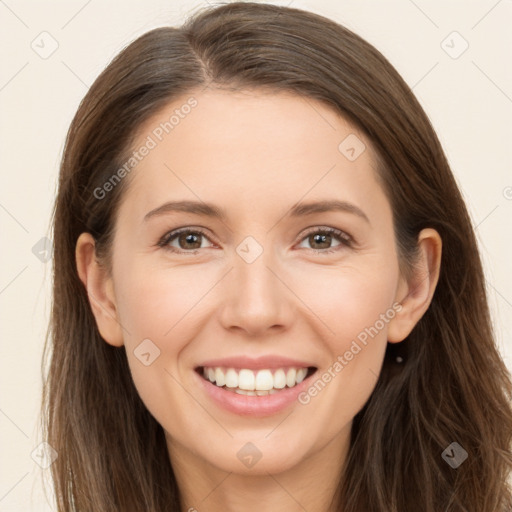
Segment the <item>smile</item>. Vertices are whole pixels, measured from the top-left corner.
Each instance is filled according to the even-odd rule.
[[[313,367],[287,367],[267,369],[260,369],[256,371],[244,368],[208,367],[198,367],[198,372],[207,380],[218,387],[238,394],[252,396],[265,396],[278,393],[287,388],[292,388],[299,384],[317,369]]]

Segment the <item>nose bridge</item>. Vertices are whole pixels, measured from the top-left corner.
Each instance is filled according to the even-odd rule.
[[[245,302],[244,306],[246,310],[260,308],[271,303],[279,292],[276,287],[275,277],[269,269],[276,266],[275,258],[272,249],[268,245],[269,241],[269,237],[264,238],[265,247],[252,236],[248,236],[237,246],[236,251],[234,274],[235,283],[239,300]]]
[[[290,298],[286,292],[286,288],[275,275],[279,273],[279,264],[276,253],[268,245],[270,237],[265,237],[265,247],[252,236],[247,236],[236,248],[233,260],[233,269],[230,273],[230,284],[221,317],[225,327],[237,326],[251,333],[256,333],[277,325],[285,325],[289,319],[290,306],[289,302]]]

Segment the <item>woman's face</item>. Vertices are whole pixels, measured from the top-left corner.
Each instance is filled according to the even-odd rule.
[[[229,92],[210,89],[175,100],[143,125],[132,148],[139,153],[117,216],[112,258],[112,279],[107,287],[114,306],[112,314],[120,325],[117,336],[99,328],[106,340],[115,345],[124,345],[135,385],[147,408],[165,430],[171,456],[188,455],[200,463],[230,472],[260,474],[284,471],[325,452],[342,455],[348,445],[352,420],[368,399],[377,382],[386,347],[406,289],[400,277],[390,205],[376,177],[374,157],[367,138],[337,114],[319,102],[290,94],[266,94],[260,91]]]

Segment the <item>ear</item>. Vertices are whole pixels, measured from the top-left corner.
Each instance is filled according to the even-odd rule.
[[[119,347],[123,345],[122,329],[118,319],[112,278],[108,274],[107,269],[99,263],[96,257],[95,245],[95,241],[91,234],[87,233],[82,233],[77,240],[75,256],[78,273],[79,277],[86,289],[93,314],[94,314],[97,326],[101,336],[108,343],[114,346]]]
[[[407,282],[402,276],[400,281],[395,299],[402,306],[388,325],[388,341],[392,343],[403,341],[409,334],[427,310],[432,300],[439,277],[442,248],[442,241],[437,231],[427,227],[421,231],[418,237],[419,259],[414,267],[412,275]]]

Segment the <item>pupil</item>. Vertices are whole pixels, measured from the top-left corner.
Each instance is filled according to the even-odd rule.
[[[323,243],[329,245],[329,243],[331,235],[325,234],[314,234],[313,237],[314,243],[318,243],[322,244]],[[324,248],[326,247],[321,247]]]
[[[194,239],[196,239],[198,238],[197,234],[185,234],[187,235],[182,235],[180,238],[180,242],[184,240],[185,244],[192,244],[194,243]],[[197,245],[197,239],[196,242],[195,242]],[[187,248],[191,248],[189,247],[184,247]],[[197,248],[199,247],[195,247],[193,248]]]

